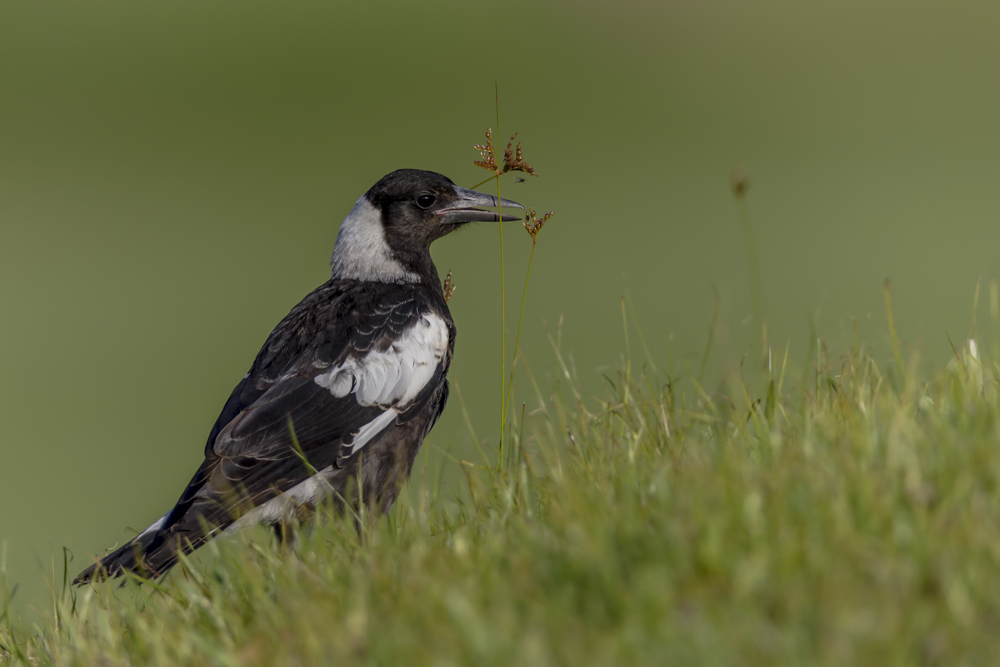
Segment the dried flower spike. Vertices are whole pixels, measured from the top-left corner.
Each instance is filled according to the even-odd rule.
[[[477,166],[492,172],[498,176],[501,172],[497,164],[493,145],[492,130],[490,127],[485,134],[487,142],[482,145],[474,145],[474,148],[480,152],[483,159],[473,163]]]
[[[504,155],[504,161],[502,173],[506,173],[509,171],[520,171],[533,177],[537,176],[532,166],[524,161],[520,141],[512,150],[512,145],[518,133],[515,133],[511,138],[506,147]]]
[[[541,219],[537,219],[535,210],[530,206],[523,222],[525,228],[531,237],[534,243],[539,232],[546,222],[554,215],[554,211],[551,211],[543,215]]]
[[[452,272],[453,271],[449,270],[444,281],[443,287],[444,297],[447,304],[452,297],[456,289],[456,285],[452,284]]]
[[[520,171],[533,177],[537,176],[533,167],[524,160],[521,143],[514,144],[517,134],[512,135],[505,148],[502,168],[497,162],[495,149],[493,142],[492,127],[485,132],[486,143],[481,145],[474,145],[475,149],[479,151],[483,159],[474,161],[475,165],[489,171],[498,177],[510,171]]]

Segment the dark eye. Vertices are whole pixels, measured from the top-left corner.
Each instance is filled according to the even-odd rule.
[[[434,195],[426,194],[422,194],[417,197],[416,200],[417,205],[422,209],[427,209],[434,204],[436,199]]]

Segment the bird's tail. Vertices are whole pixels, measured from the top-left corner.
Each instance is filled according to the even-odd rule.
[[[109,554],[80,573],[74,580],[73,584],[78,585],[101,579],[118,577],[127,572],[135,573],[144,576],[149,576],[150,570],[145,564],[145,557],[157,535],[157,530],[147,530],[115,551]]]
[[[74,580],[73,585],[79,585],[93,581],[119,577],[126,573],[133,573],[145,578],[155,578],[160,576],[177,563],[180,543],[195,543],[184,550],[188,553],[206,540],[205,530],[180,531],[186,535],[183,540],[174,534],[180,526],[176,524],[165,525],[169,520],[170,512],[126,544],[101,559],[80,573]]]
[[[210,535],[205,529],[206,523],[198,517],[199,512],[195,512],[185,521],[184,516],[192,506],[197,492],[205,482],[216,464],[218,459],[207,459],[197,471],[175,507],[128,543],[88,567],[74,579],[74,586],[101,579],[118,577],[127,572],[137,574],[146,578],[154,578],[162,575],[176,563],[183,545],[183,553],[189,553],[209,539]]]
[[[190,553],[208,541],[212,537],[212,532],[199,528],[186,531],[164,530],[147,530],[122,547],[111,553],[81,572],[74,580],[73,585],[79,585],[94,581],[119,577],[126,573],[132,573],[147,579],[154,579],[163,575],[177,563],[181,553]],[[181,538],[176,532],[187,533]]]

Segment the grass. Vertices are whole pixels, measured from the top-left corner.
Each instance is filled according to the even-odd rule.
[[[513,418],[510,412],[510,399],[513,383],[513,376],[519,350],[520,335],[531,270],[538,233],[555,212],[546,213],[540,221],[533,209],[528,208],[523,225],[533,241],[525,279],[524,293],[522,299],[510,370],[510,379],[507,380],[506,342],[507,338],[506,303],[506,273],[504,253],[503,224],[499,224],[500,276],[501,293],[500,306],[501,332],[501,366],[500,425],[497,464],[498,471],[502,472],[510,457],[510,443],[505,456],[505,440],[512,443],[510,434],[505,438],[505,430],[512,433]],[[537,176],[535,169],[525,161],[520,142],[514,145],[517,133],[511,136],[507,144],[501,161],[497,156],[493,141],[493,130],[489,127],[485,134],[486,143],[474,145],[482,159],[474,161],[474,165],[490,172],[491,176],[476,184],[472,190],[493,181],[497,184],[498,213],[502,218],[501,179],[505,173],[519,172],[532,177]],[[499,89],[495,82],[496,125],[499,134],[500,112]]]
[[[793,369],[778,369],[776,383],[738,380],[709,393],[693,380],[665,378],[626,359],[600,398],[582,395],[572,366],[555,346],[553,378],[536,385],[526,422],[513,429],[512,466],[470,468],[466,493],[453,497],[409,489],[410,501],[359,537],[350,521],[322,516],[289,554],[259,532],[217,543],[155,585],[64,589],[57,565],[49,620],[31,626],[5,615],[0,640],[9,664],[57,665],[566,664],[792,664],[796,665],[987,664],[1000,652],[1000,446],[1000,366],[979,356],[983,345],[964,343],[946,368],[929,371],[912,357],[898,360],[905,376],[893,379],[862,344],[838,356],[817,345],[801,385],[792,386]]]

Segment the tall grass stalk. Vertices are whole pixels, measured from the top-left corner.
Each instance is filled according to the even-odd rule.
[[[507,394],[505,390],[506,358],[506,324],[505,271],[504,244],[500,180],[501,173],[497,173],[496,178],[498,209],[500,220],[499,225],[501,292],[501,408],[501,418],[498,457],[501,468],[504,458],[504,432],[507,410]],[[499,101],[498,83],[495,81],[495,103],[497,132],[500,136]],[[513,362],[512,364],[511,374],[513,374]],[[516,358],[516,348],[514,354]]]
[[[995,360],[1000,360],[1000,290],[997,279],[994,277],[989,280],[989,305],[991,321],[992,347],[991,348],[992,358]]]
[[[500,426],[498,450],[497,470],[503,473],[506,461],[504,432],[507,424],[514,369],[517,359],[520,334],[537,233],[553,213],[547,213],[540,221],[536,218],[533,209],[529,209],[523,224],[532,238],[532,249],[527,272],[510,372],[509,381],[506,366],[506,334],[505,253],[502,217],[503,213],[500,178],[504,174],[511,171],[519,171],[536,177],[535,169],[524,160],[520,143],[513,147],[517,134],[512,135],[506,146],[501,164],[497,159],[493,141],[492,128],[486,131],[486,143],[475,147],[484,159],[475,161],[474,164],[491,172],[492,176],[472,187],[478,187],[493,179],[496,180],[499,222],[501,294],[501,381]],[[498,85],[495,81],[496,121],[499,134],[499,98]]]
[[[763,292],[759,261],[759,256],[746,196],[749,185],[749,181],[737,167],[731,175],[731,185],[736,203],[739,220],[743,235],[748,267],[749,284],[751,295],[752,315],[756,330],[759,334],[754,336],[759,345],[760,362],[770,378],[768,329],[764,304]]]
[[[518,359],[520,337],[526,300],[537,239],[533,237],[522,297],[513,351],[512,365],[510,371],[504,400],[503,411],[503,423],[506,424],[513,383],[514,369]]]
[[[889,279],[885,279],[883,288],[887,317],[887,321],[895,363],[900,385],[900,391],[904,391],[906,378],[900,347],[899,339],[897,333],[894,320],[891,302],[891,284]]]

